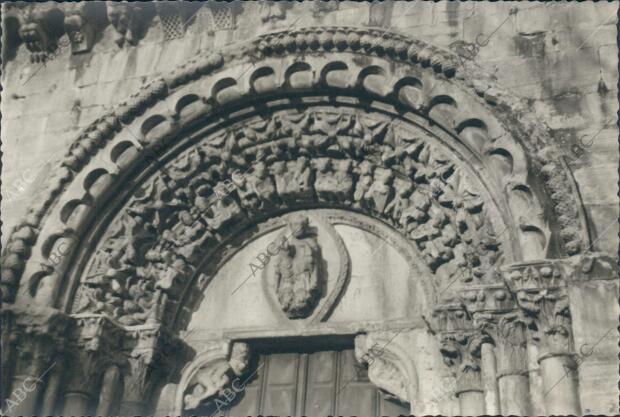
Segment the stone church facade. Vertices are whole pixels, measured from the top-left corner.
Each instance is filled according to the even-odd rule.
[[[51,3],[3,5],[2,182],[2,415],[23,415],[445,415],[618,414],[618,192],[616,4],[546,3],[262,2]]]

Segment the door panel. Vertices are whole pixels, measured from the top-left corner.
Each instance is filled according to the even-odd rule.
[[[366,369],[356,362],[352,348],[338,350],[301,353],[276,353],[260,355],[256,374],[246,385],[246,389],[241,393],[239,398],[224,415],[231,417],[242,417],[262,415],[293,416],[339,416],[388,416],[409,415],[408,407],[388,401],[368,379]]]

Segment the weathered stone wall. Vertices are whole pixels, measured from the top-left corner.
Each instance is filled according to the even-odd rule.
[[[481,71],[493,74],[503,87],[526,100],[533,111],[547,124],[562,147],[579,186],[593,235],[594,248],[613,253],[617,250],[618,212],[617,181],[618,152],[616,119],[617,93],[616,3],[480,3],[470,2],[414,3],[396,1],[392,3],[373,3],[341,2],[337,8],[329,3],[320,8],[313,2],[294,3],[281,7],[260,2],[246,2],[233,5],[234,29],[222,29],[230,22],[216,19],[206,4],[194,11],[181,38],[166,40],[161,20],[156,13],[145,11],[140,14],[148,25],[136,46],[125,44],[120,48],[114,40],[115,26],[108,24],[100,28],[91,52],[73,55],[67,42],[60,42],[59,50],[45,65],[30,62],[30,53],[22,43],[4,65],[2,101],[2,242],[33,199],[37,198],[53,165],[57,163],[81,129],[155,77],[170,72],[200,51],[209,50],[275,30],[314,25],[380,26],[462,53],[464,65],[478,65]],[[105,23],[104,13],[99,19]]]
[[[272,31],[305,26],[374,26],[411,36],[457,53],[468,69],[492,75],[501,86],[522,99],[549,128],[574,175],[584,203],[595,250],[615,254],[618,247],[618,197],[617,60],[616,33],[617,5],[606,3],[476,3],[472,2],[414,3],[399,1],[379,3],[317,3],[311,2],[277,3],[255,2],[193,5],[177,37],[152,4],[142,4],[134,17],[144,25],[144,32],[136,37],[136,45],[131,45],[127,36],[119,38],[119,25],[108,24],[104,5],[100,3],[97,31],[91,51],[76,55],[64,34],[56,51],[43,63],[31,63],[31,52],[17,38],[17,18],[6,17],[2,103],[2,243],[33,200],[41,196],[51,169],[57,164],[82,129],[156,77],[167,74],[202,51],[212,50]],[[617,409],[617,343],[616,324],[618,284],[607,276],[606,280],[572,284],[569,295],[575,348],[579,369],[579,393],[584,413],[615,413]],[[530,365],[534,414],[544,414],[540,373],[535,359]],[[427,340],[416,336],[416,355],[439,359],[438,349]],[[344,297],[340,314],[344,322],[357,313]],[[398,263],[391,259],[380,265],[395,280]],[[411,318],[400,310],[410,306],[398,303],[392,315]],[[421,384],[423,397],[440,384]],[[377,292],[374,287],[359,299],[372,301]],[[381,309],[385,320],[392,318],[385,306],[377,306],[369,314]],[[424,371],[432,378],[438,368],[430,364]],[[371,288],[369,273],[359,286]],[[362,244],[357,245],[353,259],[359,261]],[[204,308],[218,309],[219,305],[207,303]],[[257,292],[250,284],[246,293]],[[229,324],[217,318],[222,326]]]

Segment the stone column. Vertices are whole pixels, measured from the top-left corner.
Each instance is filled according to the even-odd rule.
[[[474,328],[472,318],[461,303],[453,303],[436,306],[433,315],[440,333],[440,350],[444,358],[444,362],[453,369],[456,374],[456,395],[459,400],[461,415],[480,415],[485,414],[485,405],[484,390],[481,375],[481,349],[483,344],[489,342],[489,338],[481,331]]]
[[[498,321],[496,336],[496,349],[498,361],[498,371],[497,376],[501,405],[501,415],[531,415],[530,402],[531,404],[526,334],[526,326],[519,313],[513,312],[502,316]]]
[[[101,379],[104,371],[112,363],[119,360],[123,330],[103,315],[77,315],[76,320],[76,326],[73,330],[71,347],[69,351],[69,361],[71,365],[67,370],[67,380],[63,395],[63,402],[62,415],[88,415],[94,411],[91,406],[98,397],[97,390],[100,386]]]
[[[13,369],[5,368],[8,372],[3,377],[3,383],[11,386],[6,391],[3,404],[3,412],[9,415],[33,415],[38,414],[37,408],[45,388],[45,384],[49,374],[57,364],[57,355],[63,348],[63,340],[70,318],[58,310],[47,307],[9,305],[2,310],[3,324],[7,324],[9,328],[6,334],[3,328],[3,337],[8,339],[3,340],[3,348],[8,348],[6,355],[3,359],[13,364]]]
[[[119,414],[124,415],[144,415],[150,413],[152,408],[151,399],[154,389],[159,385],[165,383],[169,376],[179,370],[188,354],[190,349],[183,341],[167,332],[158,324],[152,324],[139,327],[132,331],[128,340],[134,341],[130,351],[126,354],[129,366],[123,372],[124,389],[121,400]]]
[[[485,388],[487,409],[486,414],[521,415],[528,415],[530,402],[527,351],[527,346],[525,336],[525,323],[516,307],[516,302],[506,287],[503,283],[471,286],[462,291],[463,301],[469,313],[473,316],[474,326],[487,334],[495,347],[491,348],[491,344],[483,344],[483,375],[492,375],[492,382],[490,377],[486,380]],[[492,349],[494,361],[484,360],[485,347],[490,357]],[[491,364],[494,368],[493,372],[487,369]]]
[[[576,363],[574,358],[571,321],[566,285],[569,266],[564,261],[545,260],[537,262],[520,263],[501,269],[507,285],[516,296],[518,304],[528,322],[530,340],[538,346],[541,376],[543,383],[543,397],[547,414],[580,415],[581,411],[576,374]]]

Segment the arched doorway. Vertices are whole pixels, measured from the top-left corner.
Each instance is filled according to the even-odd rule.
[[[182,412],[199,382],[197,407],[216,402],[251,360],[252,340],[288,337],[355,337],[358,361],[366,364],[370,381],[418,413],[446,411],[418,381],[423,373],[438,382],[451,368],[461,414],[528,414],[532,383],[523,369],[507,366],[484,384],[481,364],[497,353],[499,364],[506,363],[506,346],[526,356],[526,330],[537,332],[544,386],[571,360],[571,329],[563,283],[589,241],[578,193],[564,162],[556,158],[544,131],[531,117],[513,118],[520,104],[491,84],[458,71],[451,55],[421,42],[385,32],[347,28],[307,28],[262,36],[236,48],[198,57],[92,124],[71,146],[47,197],[32,209],[10,239],[3,266],[4,296],[16,312],[37,312],[45,342],[30,346],[38,360],[17,362],[12,376],[14,385],[38,370],[59,353],[49,349],[50,317],[54,317],[54,332],[69,327],[72,338],[64,355],[73,361],[67,377],[61,365],[49,376],[45,393],[22,404],[22,413],[29,414],[39,407],[70,413],[113,413],[120,397],[120,413]],[[245,275],[220,274],[243,249],[302,221],[302,211],[311,230],[295,238],[294,251],[269,263],[263,253],[257,290],[234,304],[218,303],[217,289],[226,289]],[[575,382],[569,378],[544,401],[548,412],[579,413]],[[404,267],[386,274],[368,264],[393,265],[358,244],[372,247],[370,235],[382,238]],[[435,362],[442,359],[453,368],[419,367],[418,352]],[[197,321],[212,324],[198,329],[201,339],[193,345],[184,336]],[[354,286],[361,282],[360,293],[371,294],[372,309],[355,300]],[[368,354],[378,341],[389,342],[383,355]],[[238,307],[253,304],[262,308],[260,316]],[[62,256],[53,268],[47,260],[61,250]],[[303,283],[291,272],[302,264]],[[226,314],[212,313],[215,305],[227,310]],[[15,312],[13,326],[24,326]],[[405,291],[390,291],[386,281]]]

